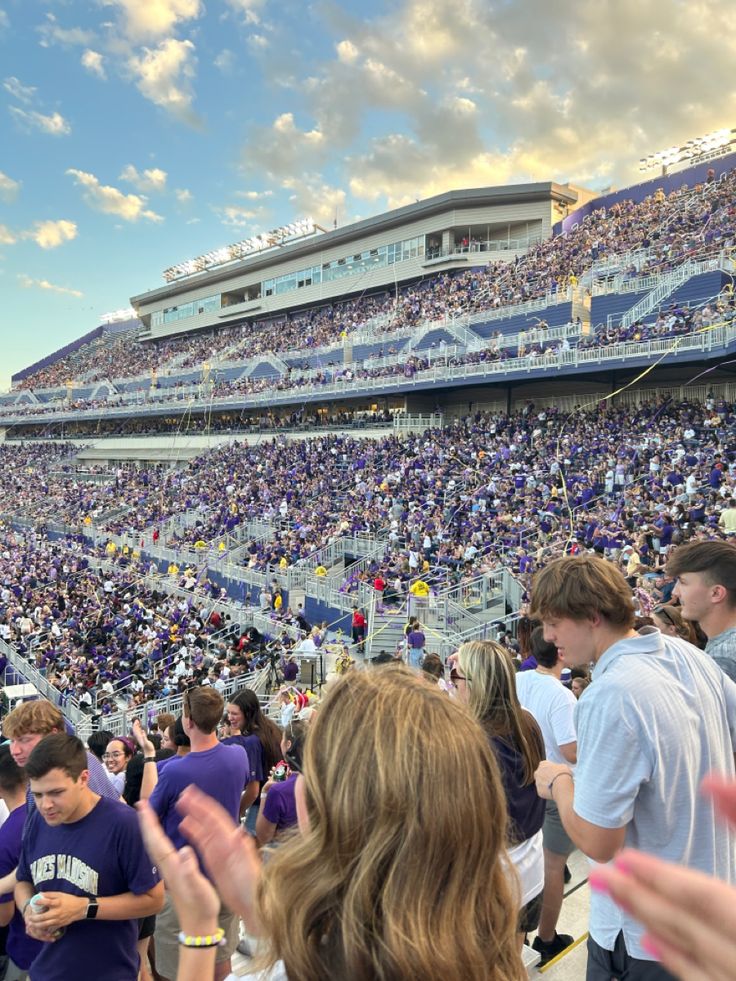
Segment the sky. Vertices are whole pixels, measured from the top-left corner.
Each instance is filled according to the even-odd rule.
[[[637,181],[639,157],[736,123],[736,45],[731,2],[718,0],[395,0],[306,2],[262,0],[0,0],[0,390],[8,387],[11,374],[97,326],[102,313],[128,306],[130,296],[162,284],[162,270],[175,263],[306,216],[330,228],[453,188],[553,180],[601,189]]]

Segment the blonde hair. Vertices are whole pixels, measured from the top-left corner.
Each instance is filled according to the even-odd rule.
[[[525,786],[534,782],[534,773],[544,756],[537,726],[532,716],[521,708],[516,689],[515,668],[509,652],[494,641],[471,641],[461,645],[457,653],[457,661],[465,677],[469,692],[468,707],[489,735],[506,741],[520,752],[523,761]]]
[[[353,981],[404,981],[441,976],[445,981],[521,981],[526,977],[515,942],[518,887],[505,850],[506,803],[497,765],[485,735],[467,710],[402,666],[344,674],[325,697],[307,738],[304,756],[304,786],[309,828],[280,845],[264,868],[258,899],[265,934],[271,938],[266,964],[282,959],[288,976],[304,981],[349,978]]]

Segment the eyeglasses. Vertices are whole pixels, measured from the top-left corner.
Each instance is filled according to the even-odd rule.
[[[124,756],[125,754],[121,752],[115,752],[103,754],[102,758],[103,760],[120,758]]]
[[[450,672],[450,679],[454,685],[458,683],[456,682],[462,681],[466,682],[469,680],[467,677],[460,674],[458,672],[455,668],[452,668]]]

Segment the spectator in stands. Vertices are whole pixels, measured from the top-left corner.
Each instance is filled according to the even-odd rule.
[[[135,752],[135,748],[131,741],[124,737],[116,737],[109,742],[103,755],[102,759],[107,769],[108,775],[118,795],[122,795],[125,784],[126,769]]]
[[[460,645],[451,678],[456,686],[458,698],[467,705],[484,730],[499,763],[508,811],[507,840],[510,858],[519,875],[521,886],[520,912],[517,927],[520,948],[527,934],[537,929],[541,912],[544,880],[543,834],[545,803],[536,793],[534,772],[544,757],[544,743],[540,729],[532,715],[521,707],[516,692],[514,664],[508,651],[492,641],[473,641]]]
[[[679,637],[697,646],[697,634],[691,622],[683,618],[680,607],[672,604],[667,604],[654,607],[651,614],[653,624],[663,633],[669,636]]]
[[[26,820],[17,872],[15,902],[23,914],[28,935],[44,943],[31,968],[36,977],[114,977],[123,981],[138,981],[139,960],[136,948],[138,918],[158,913],[163,904],[164,888],[144,849],[134,812],[121,803],[98,797],[88,786],[87,754],[80,739],[64,733],[54,733],[41,740],[29,755],[25,767],[37,808]],[[41,905],[31,904],[32,896],[41,895]]]
[[[241,746],[223,746],[218,742],[216,731],[222,717],[224,704],[220,694],[210,687],[196,687],[186,692],[183,703],[183,727],[191,742],[191,753],[164,768],[159,775],[153,745],[138,721],[133,726],[134,735],[143,752],[145,767],[141,793],[141,800],[148,800],[177,848],[185,842],[180,829],[181,815],[176,805],[183,790],[190,785],[197,786],[219,801],[233,820],[238,820],[241,794],[247,783],[248,765],[246,754]],[[176,980],[179,952],[178,935],[180,928],[171,899],[168,895],[163,910],[157,919],[155,938],[157,970],[161,976],[172,981]],[[237,917],[223,905],[218,919],[226,942],[219,950],[214,981],[222,981],[230,971],[230,959],[238,940]]]
[[[88,747],[102,763],[106,747],[113,737],[113,733],[107,730],[96,730],[90,734],[88,741]]]
[[[544,640],[542,628],[537,626],[532,632],[530,640],[531,651],[537,662],[536,669],[517,673],[516,686],[520,704],[534,717],[541,730],[544,741],[546,760],[556,763],[568,764],[574,772],[577,755],[577,743],[574,716],[576,701],[575,695],[561,684],[561,678],[564,662],[557,648]],[[571,935],[556,933],[556,927],[563,902],[566,862],[576,847],[565,831],[555,802],[548,799],[543,828],[544,862],[544,892],[539,926],[533,946],[541,955],[543,965],[572,943],[574,939]]]
[[[556,559],[535,576],[531,612],[542,621],[545,639],[559,649],[567,663],[582,665],[595,662],[594,682],[579,701],[576,712],[577,760],[575,779],[567,763],[542,762],[535,776],[539,795],[556,803],[565,829],[575,844],[594,861],[609,862],[627,842],[635,842],[641,849],[736,883],[736,836],[716,828],[712,806],[697,798],[697,772],[715,768],[729,776],[734,774],[732,733],[736,732],[736,685],[694,646],[645,626],[637,635],[630,591],[620,570],[607,561],[589,555]],[[634,920],[597,894],[592,894],[587,976],[590,981],[610,981],[610,977],[672,978],[642,942],[642,930]]]
[[[407,664],[416,669],[420,668],[423,660],[426,643],[426,636],[422,630],[419,621],[415,619],[412,629],[407,635]]]
[[[731,679],[736,680],[736,543],[716,541],[701,541],[681,546],[675,550],[667,565],[667,573],[677,579],[673,595],[680,603],[683,618],[697,622],[708,638],[705,651]]]
[[[14,761],[7,744],[0,747],[0,798],[10,813],[0,828],[0,877],[15,872],[20,854],[23,830],[27,814],[27,780],[24,772]],[[7,963],[2,967],[4,979],[11,981],[26,978],[29,967],[42,948],[42,943],[28,936],[21,911],[15,905],[13,892],[0,896],[0,927],[9,926],[6,947]]]
[[[525,974],[514,939],[513,910],[516,903],[505,854],[506,821],[503,789],[487,738],[466,712],[405,668],[347,672],[338,680],[321,705],[306,741],[303,776],[296,780],[296,797],[300,834],[281,845],[262,867],[251,839],[245,837],[222,809],[193,789],[181,799],[185,831],[202,857],[223,899],[242,914],[248,932],[264,938],[266,967],[276,965],[292,981],[301,978],[442,978],[446,981],[522,981]],[[186,929],[196,935],[214,933],[217,897],[187,852],[176,852],[148,809],[140,815],[151,856],[159,863]],[[209,972],[215,949],[184,953],[179,981],[194,981]]]
[[[7,715],[3,721],[3,734],[10,742],[10,751],[16,763],[21,767],[25,767],[32,751],[45,736],[54,733],[62,733],[66,731],[65,719],[61,711],[51,703],[43,699],[39,699],[20,704]],[[116,800],[120,797],[107,776],[107,772],[94,753],[87,750],[87,784],[93,793]],[[33,798],[29,795],[29,807],[33,811]]]
[[[256,839],[260,847],[270,843],[282,832],[297,825],[295,790],[296,779],[302,770],[303,751],[307,733],[307,723],[295,719],[283,728],[281,746],[283,757],[264,786],[261,793],[261,805],[256,824]]]
[[[246,815],[246,829],[255,834],[261,789],[281,757],[281,734],[276,724],[262,712],[258,695],[252,689],[243,689],[234,696],[227,706],[228,734],[221,741],[227,745],[241,745],[247,754],[249,766],[249,775],[240,804],[240,815]]]

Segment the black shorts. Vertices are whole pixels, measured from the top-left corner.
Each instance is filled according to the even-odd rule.
[[[527,933],[535,931],[538,927],[540,921],[543,896],[543,890],[522,908],[519,914],[519,920],[517,930],[518,932]]]
[[[139,930],[138,939],[142,940],[153,936],[155,930],[156,918],[156,914],[139,919]]]

